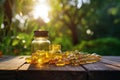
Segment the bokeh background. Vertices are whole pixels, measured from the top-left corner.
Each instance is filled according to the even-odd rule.
[[[62,48],[62,51],[73,50],[77,50],[90,53],[96,53],[102,55],[112,55],[116,56],[120,55],[120,0],[68,0],[0,0],[0,54],[7,55],[30,55],[31,53],[31,43],[34,37],[33,34],[34,31],[40,29],[49,31],[49,38],[52,44],[61,44]]]

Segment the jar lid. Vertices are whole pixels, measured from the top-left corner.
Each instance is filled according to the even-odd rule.
[[[36,31],[34,31],[34,36],[39,37],[48,37],[48,31],[43,31],[39,30],[41,31],[38,30]]]

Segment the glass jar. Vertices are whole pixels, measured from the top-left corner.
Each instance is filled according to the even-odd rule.
[[[31,47],[31,51],[34,52],[38,50],[50,51],[49,50],[49,48],[50,42],[48,38],[48,31],[41,31],[37,30],[39,31],[34,31],[34,40],[32,42]]]

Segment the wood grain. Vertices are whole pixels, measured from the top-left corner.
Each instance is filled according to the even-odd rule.
[[[25,56],[12,56],[10,57],[3,57],[3,59],[1,59],[0,64],[0,70],[16,70],[25,63]]]
[[[120,63],[120,56],[103,56],[103,59],[105,59],[113,61]]]
[[[91,80],[117,80],[115,79],[120,80],[120,75],[119,77],[120,73],[120,67],[114,65],[117,65],[115,64],[111,64],[109,60],[106,61],[106,59],[102,59],[104,60],[100,60],[103,62],[98,62],[90,64],[83,65],[83,66],[86,70],[88,74],[88,79]],[[115,63],[115,60],[114,61]]]
[[[2,56],[4,57],[0,58],[0,80],[16,80],[17,78],[17,69],[25,63],[25,56]]]
[[[25,58],[30,56],[2,56],[4,57],[0,58],[0,80],[120,80],[120,56],[103,56],[102,60],[98,62],[84,65],[79,66],[75,66],[67,65],[62,67],[58,67],[54,65],[40,65],[38,66],[29,64],[25,62]]]
[[[37,67],[34,65],[30,65],[27,64],[23,65],[20,69],[20,71],[18,71],[19,77],[18,79],[21,80],[30,80],[28,79],[33,80],[41,80],[39,79],[44,80],[75,80],[73,79],[78,80],[86,80],[87,73],[86,72],[81,66],[71,66],[69,65],[61,67],[58,67],[54,65],[45,65]],[[26,66],[30,66],[29,67],[29,68],[27,67],[29,69],[27,70],[26,70]],[[27,75],[22,74],[24,73]]]

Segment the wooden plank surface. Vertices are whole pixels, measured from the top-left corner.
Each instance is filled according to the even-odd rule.
[[[25,63],[27,64],[24,64],[21,68],[20,66],[19,70],[43,70],[56,71],[56,70],[59,71],[84,71],[84,69],[80,66],[74,66],[68,65],[62,66],[48,65],[36,65],[30,64],[32,65]]]
[[[45,71],[41,71],[35,70],[37,71],[33,70],[28,70],[30,71],[19,71],[18,73],[19,77],[18,75],[18,80],[86,80],[87,76],[88,75],[84,72],[76,71],[78,72],[74,71],[76,72],[72,71],[49,71],[43,70]]]
[[[83,80],[81,79],[86,80],[113,80],[117,78],[118,79],[120,79],[119,75],[120,73],[120,67],[118,66],[119,64],[118,65],[120,58],[120,57],[114,58],[116,57],[111,56],[107,57],[106,55],[100,62],[89,64],[83,65],[82,67],[80,66],[74,66],[76,67],[71,66],[57,67],[56,67],[52,65],[42,67],[44,66],[42,66],[38,68],[37,69],[35,65],[24,64],[21,68],[18,69],[23,70],[27,70],[28,72],[25,71],[25,72],[20,71],[19,75],[20,74],[19,78],[20,77],[19,79],[31,79],[34,80],[34,78],[32,79],[32,77],[28,77],[30,74],[30,76],[34,75],[35,79],[38,80],[39,80],[40,77],[42,80],[46,79],[45,80],[61,80],[59,79],[66,80],[64,79],[69,80]],[[22,74],[23,72],[27,74],[26,76],[22,75],[21,76],[21,72]],[[48,79],[45,78],[46,73],[47,74],[49,75],[48,78]],[[73,76],[74,73],[74,77],[69,77],[68,79],[68,76]],[[56,77],[49,77],[51,76],[52,76],[52,75]],[[64,75],[64,76],[62,75],[63,73]],[[87,72],[87,76],[86,74]],[[83,74],[85,75],[82,75]],[[42,76],[39,76],[40,75]],[[79,76],[81,77],[78,77]]]
[[[24,64],[25,62],[25,57],[23,56],[2,56],[4,57],[0,58],[0,80],[16,80],[17,79],[16,77],[17,73],[16,75],[17,72],[16,72],[18,68]]]
[[[120,56],[104,56],[102,60],[100,61],[103,63],[109,64],[117,67],[120,67]]]
[[[25,56],[8,56],[10,57],[7,56],[3,57],[0,61],[0,70],[16,70],[25,63]]]
[[[103,59],[105,59],[113,61],[120,63],[120,56],[103,56]]]
[[[25,58],[29,56],[5,56],[2,58],[0,58],[0,80],[120,80],[120,56],[103,56],[102,60],[99,62],[78,66],[73,66],[69,65],[61,67],[58,67],[54,65],[46,65],[37,67],[34,65],[28,64],[25,62]]]
[[[60,67],[53,65],[39,65],[35,66],[37,65],[31,65],[26,63],[20,67],[18,73],[19,77],[18,75],[18,80],[41,80],[39,79],[44,80],[75,80],[73,79],[78,80],[86,80],[87,76],[87,74],[85,70],[85,69],[80,66],[72,66],[68,65]],[[23,74],[25,73],[26,75]]]
[[[83,65],[83,66],[86,70],[88,74],[88,79],[91,80],[117,80],[115,79],[120,80],[120,67],[117,65],[120,65],[115,63],[117,63],[119,62],[115,62],[115,59],[113,63],[115,64],[113,64],[111,63],[112,62],[108,60],[103,58],[100,62],[98,62],[90,64]]]
[[[16,76],[16,71],[14,70],[0,70],[0,80],[16,80],[17,79]]]
[[[41,80],[39,79],[44,80],[86,80],[87,76],[87,74],[85,70],[86,69],[84,69],[80,66],[71,66],[69,65],[61,67],[58,67],[54,65],[46,65],[38,67],[34,66],[36,65],[30,65],[26,64],[24,65],[20,68],[18,69],[21,71],[18,71],[19,77],[18,79],[21,80],[30,80],[28,79],[33,80]],[[24,73],[27,75],[22,74]],[[28,70],[25,69],[28,68]]]

